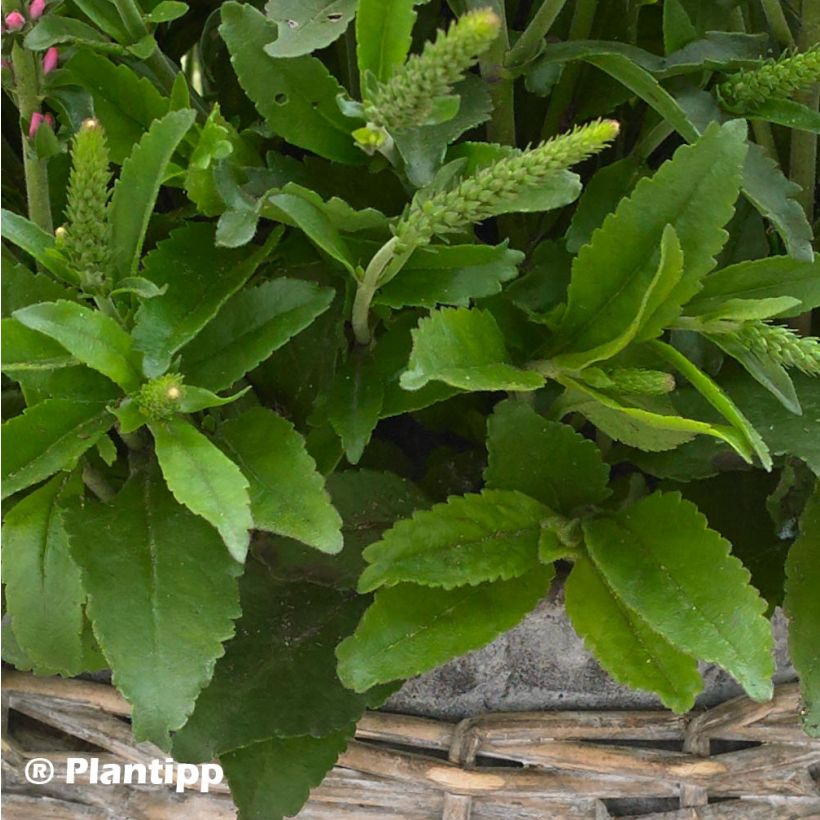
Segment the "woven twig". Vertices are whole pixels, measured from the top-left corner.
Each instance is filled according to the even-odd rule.
[[[431,719],[371,712],[358,723],[357,736],[299,815],[304,820],[332,818],[387,818],[465,820],[610,817],[606,800],[664,798],[678,802],[676,811],[639,815],[644,818],[777,818],[820,817],[820,793],[810,770],[820,765],[820,742],[807,737],[799,727],[797,686],[789,684],[778,687],[773,700],[761,705],[740,697],[698,715],[683,717],[660,711],[608,711],[490,714],[451,724]],[[171,788],[144,786],[99,787],[81,783],[70,787],[60,783],[66,757],[99,757],[101,761],[145,763],[167,755],[152,744],[133,742],[127,721],[130,705],[110,686],[82,681],[39,678],[9,671],[3,678],[4,701],[12,714],[3,757],[6,780],[5,813],[12,820],[51,818],[121,818],[221,820],[236,817],[225,785],[214,788],[208,796],[190,791],[178,796]],[[47,756],[55,765],[57,776],[47,788],[27,785],[22,774],[27,759]],[[52,729],[53,737],[15,728],[14,713],[23,714]],[[754,746],[710,755],[714,741],[743,741]],[[681,751],[669,750],[670,740],[679,743]],[[88,743],[101,751],[88,752]]]

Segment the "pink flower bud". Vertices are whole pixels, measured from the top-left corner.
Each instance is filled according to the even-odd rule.
[[[18,11],[12,11],[5,17],[5,23],[8,30],[14,32],[22,29],[26,22],[24,16]]]
[[[39,112],[32,113],[28,135],[30,139],[34,138],[39,128],[45,120],[45,117]]]
[[[29,16],[31,20],[36,20],[40,18],[45,10],[46,0],[32,0],[29,6]]]
[[[10,70],[12,69],[12,65],[10,61],[4,58],[3,57],[0,61],[0,65],[1,65],[3,69],[7,69]]]
[[[45,121],[53,131],[55,127],[55,119],[51,113],[46,113],[44,117]]]
[[[46,52],[42,60],[42,65],[43,73],[47,74],[57,68],[59,61],[59,49],[55,46],[51,46]]]

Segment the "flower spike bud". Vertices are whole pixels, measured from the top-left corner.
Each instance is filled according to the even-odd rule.
[[[183,396],[184,388],[182,375],[178,373],[169,373],[152,380],[142,385],[136,398],[138,408],[142,414],[152,421],[168,418],[179,412],[180,404]]]
[[[619,133],[619,124],[612,120],[599,120],[554,138],[528,151],[515,151],[491,164],[478,169],[475,174],[463,180],[451,189],[442,191],[427,198],[416,196],[405,214],[394,229],[397,240],[397,254],[428,243],[433,236],[456,232],[497,214],[499,205],[519,195],[525,191],[543,184],[552,174],[578,163],[606,147]]]
[[[751,110],[773,99],[789,98],[799,91],[820,82],[820,45],[805,52],[786,55],[776,60],[768,61],[756,69],[742,70],[732,75],[718,87],[718,94],[725,107],[729,110]]]
[[[446,33],[440,31],[435,41],[427,43],[421,54],[411,56],[389,81],[379,86],[364,104],[364,110],[369,126],[375,129],[380,128],[390,131],[424,124],[435,110],[437,100],[450,93],[452,87],[489,47],[498,35],[501,24],[500,18],[491,8],[470,11],[457,20]]]
[[[99,285],[106,277],[110,264],[108,208],[110,175],[108,148],[103,130],[96,119],[86,119],[75,136],[72,148],[72,167],[69,180],[66,215],[67,221],[63,249],[70,264],[81,274],[87,287],[92,288]]]
[[[36,20],[41,17],[45,10],[46,4],[46,0],[32,0],[29,6],[29,18],[32,20]]]
[[[787,368],[793,367],[808,375],[820,376],[820,339],[813,337],[801,337],[789,328],[757,321],[744,323],[736,333],[736,340],[757,357],[764,360],[768,360]]]
[[[39,129],[46,119],[42,113],[38,112],[34,112],[31,117],[28,133],[29,139],[34,139]]]
[[[56,69],[59,63],[59,49],[55,46],[51,46],[46,52],[42,59],[42,66],[43,74],[48,74]]]
[[[25,25],[26,21],[23,15],[18,11],[11,11],[5,18],[5,24],[8,31],[13,32],[20,31]]]

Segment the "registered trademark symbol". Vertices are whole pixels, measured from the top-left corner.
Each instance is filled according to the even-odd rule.
[[[54,766],[52,762],[44,758],[33,758],[26,764],[24,772],[26,780],[30,783],[37,785],[44,785],[50,782],[54,776]]]

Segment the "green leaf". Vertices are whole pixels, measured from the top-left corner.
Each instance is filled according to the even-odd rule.
[[[194,341],[182,349],[180,369],[191,382],[215,390],[224,390],[258,365],[295,335],[305,328],[328,308],[334,296],[334,291],[308,282],[292,279],[280,278],[252,288],[243,289],[228,300],[213,319],[203,328]]]
[[[781,99],[771,99],[755,106],[753,111],[740,113],[753,120],[763,120],[789,128],[816,134],[820,134],[820,112],[805,105],[791,100]]]
[[[780,316],[794,316],[820,306],[820,256],[816,255],[808,261],[787,256],[777,256],[740,262],[708,275],[703,281],[703,289],[686,305],[686,315],[697,316],[715,313],[731,299],[764,299],[788,296],[800,300],[801,305],[782,312]]]
[[[145,17],[146,22],[153,24],[157,24],[171,22],[180,18],[186,14],[188,10],[188,4],[177,0],[162,0],[153,7]]]
[[[693,24],[681,0],[665,0],[663,7],[663,26],[664,50],[667,55],[677,51],[697,39],[698,35],[697,30]]]
[[[378,591],[373,603],[365,613],[354,634],[341,643],[337,650],[339,676],[346,685],[359,693],[376,684],[415,676],[469,651],[479,648],[514,626],[547,594],[555,570],[550,565],[537,568],[519,578],[447,590],[404,584]]]
[[[306,450],[304,440],[291,423],[265,408],[254,408],[222,425],[218,430],[217,442],[242,471],[250,483],[251,511],[255,528],[293,538],[327,553],[337,553],[342,549],[341,518],[331,504],[322,476],[317,472],[315,463]]]
[[[278,240],[278,234],[264,247],[250,246],[240,249],[214,248],[214,228],[211,223],[191,222],[173,233],[145,258],[143,275],[157,285],[169,288],[164,295],[142,303],[137,313],[133,334],[136,346],[145,353],[143,369],[147,376],[154,377],[164,373],[170,366],[173,355],[194,338],[217,314],[230,297],[240,289],[270,252],[272,243]],[[230,385],[233,381],[216,387],[214,381],[203,381],[201,385],[218,389]]]
[[[442,381],[452,386],[471,391],[492,390],[530,391],[543,386],[545,380],[539,374],[513,366],[509,361],[503,334],[490,311],[458,308],[437,310],[419,322],[418,328],[413,331],[413,349],[407,371],[401,375],[401,386],[407,390],[419,390],[432,380]]]
[[[354,144],[351,135],[353,121],[345,117],[338,108],[335,97],[344,91],[320,60],[311,56],[277,59],[265,54],[264,47],[276,39],[276,26],[250,5],[228,2],[221,6],[222,23],[219,29],[231,55],[231,61],[240,83],[272,131],[291,143],[338,162],[356,164],[364,162],[365,156]]]
[[[139,358],[133,349],[132,339],[115,320],[98,311],[64,300],[51,303],[42,303],[24,308],[15,312],[14,318],[24,326],[54,339],[75,358],[106,376],[128,392],[136,390],[140,385]]]
[[[302,56],[329,45],[343,35],[348,25],[355,15],[357,0],[268,0],[265,7],[266,16],[277,24],[278,35],[275,41],[265,46],[265,52],[274,58],[290,58]]]
[[[230,396],[222,397],[206,389],[190,385],[183,385],[181,398],[178,403],[178,412],[185,414],[196,413],[211,408],[224,406],[233,403],[248,393],[251,387],[247,387]]]
[[[115,65],[110,60],[87,49],[80,49],[68,61],[65,68],[68,77],[92,95],[95,115],[103,125],[112,160],[121,165],[131,152],[133,147],[153,123],[168,112],[168,102],[148,79],[140,76],[124,64]]]
[[[677,649],[660,635],[651,629],[638,613],[631,609],[615,594],[593,562],[582,556],[577,558],[565,586],[566,609],[573,626],[604,669],[619,683],[656,693],[667,707],[681,713],[691,710],[696,696],[703,687],[703,681],[698,670],[697,661],[690,655]]]
[[[6,609],[12,620],[15,638],[30,660],[35,674],[74,676],[86,671],[82,637],[86,595],[81,582],[80,571],[70,556],[59,504],[63,496],[78,488],[68,475],[56,477],[24,498],[7,514],[3,529],[3,574]]]
[[[2,497],[7,497],[47,478],[60,470],[71,467],[82,454],[92,447],[114,423],[114,419],[100,403],[55,398],[42,401],[26,410],[23,414],[10,419],[2,425]]]
[[[385,533],[380,541],[367,547],[363,554],[369,565],[362,575],[358,587],[360,593],[370,592],[381,586],[392,586],[403,581],[445,589],[519,577],[538,566],[538,545],[543,523],[554,515],[549,508],[521,493],[509,490],[486,490],[482,493],[451,498],[427,511],[416,512],[411,518],[401,521]]]
[[[66,349],[49,337],[30,329],[14,319],[3,319],[1,323],[2,327],[2,371],[14,379],[26,373],[45,371],[74,366],[79,362]]]
[[[341,638],[351,632],[366,603],[364,598],[310,583],[285,583],[275,580],[264,565],[250,560],[240,584],[242,617],[236,626],[236,637],[226,646],[225,657],[218,662],[211,683],[201,694],[192,717],[174,739],[174,757],[198,763],[209,761],[215,756],[272,738],[302,736],[323,737],[349,727],[372,701],[370,697],[355,694],[342,686],[337,677],[333,650]]]
[[[556,352],[574,352],[590,350],[607,343],[633,320],[657,271],[658,251],[665,228],[670,224],[677,234],[685,262],[685,274],[665,299],[650,299],[641,338],[658,336],[664,326],[699,289],[701,279],[715,264],[715,255],[725,243],[727,235],[723,227],[731,218],[740,183],[740,173],[746,146],[744,129],[731,123],[722,128],[712,127],[694,146],[684,146],[650,178],[642,179],[631,194],[593,235],[590,243],[581,248],[574,262],[567,307],[557,331]]]
[[[706,520],[696,507],[676,493],[655,493],[620,513],[584,522],[585,541],[589,554],[614,594],[670,643],[702,660],[719,664],[733,675],[752,699],[760,701],[771,698],[774,667],[771,625],[763,615],[767,605],[749,584],[749,573],[730,552],[730,545],[717,533],[708,529]]]
[[[54,45],[68,42],[72,43],[89,44],[92,48],[99,45],[121,50],[96,29],[80,20],[52,14],[48,14],[43,16],[25,37],[24,44],[27,49],[34,51],[44,51]]]
[[[377,294],[374,303],[396,308],[410,306],[433,308],[437,305],[469,306],[470,300],[494,295],[500,292],[503,283],[515,278],[525,256],[519,251],[510,249],[506,241],[499,246],[477,245],[436,245],[418,249],[412,255],[398,275],[381,288]]]
[[[211,677],[215,661],[222,653],[222,643],[233,635],[233,620],[239,616],[237,581],[240,567],[226,554],[219,536],[209,525],[175,502],[155,469],[133,475],[110,504],[89,502],[64,514],[74,560],[80,565],[89,599],[88,610],[98,640],[113,671],[113,682],[133,707],[132,721],[136,740],[149,740],[167,750],[170,743],[169,732],[183,726],[200,692]],[[100,536],[104,533],[104,549],[100,549]]]
[[[54,237],[44,231],[38,226],[24,217],[11,211],[2,208],[0,223],[2,230],[2,237],[32,256],[37,262],[56,276],[66,282],[76,284],[79,280],[78,275],[70,269],[60,253],[55,249]]]
[[[611,494],[608,486],[609,468],[604,462],[596,445],[565,424],[545,419],[523,401],[507,400],[498,404],[488,420],[488,464],[484,476],[487,486],[498,489],[518,490],[567,516],[579,506],[599,504]]]
[[[801,713],[803,725],[807,734],[815,737],[820,735],[820,645],[817,638],[820,633],[820,597],[816,594],[820,584],[820,484],[819,482],[800,519],[800,535],[790,549],[786,563],[786,589],[785,608],[789,618],[789,647],[792,660],[799,675],[803,702]]]
[[[412,38],[412,31],[416,18],[414,7],[416,0],[359,0],[357,7],[356,26],[357,60],[360,74],[363,78],[369,70],[379,82],[386,82],[392,75],[397,67],[402,65],[409,52]]]
[[[4,268],[0,288],[2,288],[2,317],[9,318],[17,309],[40,302],[56,301],[70,296],[70,291],[64,286],[51,277],[45,274],[33,272],[23,265],[8,258],[3,247],[3,256]]]
[[[121,173],[113,193],[110,206],[111,242],[114,266],[117,278],[133,276],[137,274],[142,247],[150,218],[169,163],[178,146],[194,122],[195,112],[191,110],[180,110],[171,112],[154,122],[122,165]]]
[[[250,509],[249,484],[237,465],[228,458],[207,438],[181,416],[169,419],[148,424],[155,441],[157,458],[168,486],[177,501],[205,519],[219,531],[232,557],[240,563],[244,561],[250,541],[250,531],[254,525]]]
[[[311,789],[320,784],[355,734],[355,724],[323,737],[307,736],[269,739],[220,755],[220,761],[231,789],[231,795],[243,820],[278,820],[296,815],[308,798]]]

